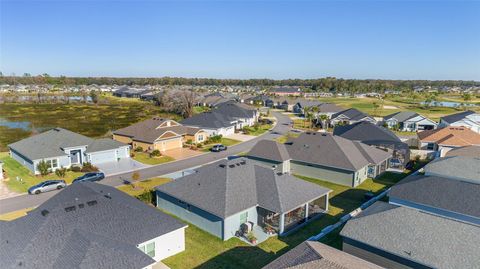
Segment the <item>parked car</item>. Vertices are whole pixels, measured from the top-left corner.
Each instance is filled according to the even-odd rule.
[[[213,152],[220,152],[228,149],[227,148],[225,145],[221,144],[217,144],[215,145],[211,148],[212,153]]]
[[[43,192],[46,192],[54,190],[59,190],[67,186],[66,182],[63,180],[47,180],[29,188],[28,191],[29,194],[39,194]]]
[[[92,182],[99,181],[105,178],[105,177],[104,173],[100,172],[93,172],[91,173],[87,173],[73,180],[73,183],[80,182]]]

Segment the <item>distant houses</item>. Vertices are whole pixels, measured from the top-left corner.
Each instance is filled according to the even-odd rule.
[[[411,132],[436,129],[437,127],[437,123],[417,113],[408,111],[403,111],[401,112],[397,112],[384,117],[384,122],[388,128],[393,129],[400,131]]]
[[[442,127],[450,126],[455,127],[465,127],[473,131],[473,132],[480,133],[480,113],[477,113],[473,111],[469,110],[470,111],[466,111],[446,116],[440,118],[440,121],[439,126]]]
[[[273,168],[278,172],[283,173],[289,173],[313,178],[317,178],[338,184],[354,187],[359,185],[369,177],[374,178],[383,173],[388,167],[389,161],[392,156],[392,152],[381,150],[359,142],[355,142],[338,136],[334,136],[325,133],[307,132],[302,134],[297,138],[292,139],[283,144],[271,141],[259,141],[247,155],[247,157],[255,161]]]
[[[0,221],[0,258],[3,268],[123,268],[148,269],[157,266],[164,266],[160,261],[185,250],[185,233],[186,225],[170,216],[112,187],[96,183],[87,182],[72,184],[31,211],[26,216],[10,221]]]
[[[223,240],[238,236],[242,225],[248,225],[255,230],[256,235],[265,239],[274,234],[283,235],[294,230],[307,222],[323,215],[328,211],[328,198],[331,191],[318,185],[301,180],[287,174],[277,174],[272,169],[257,165],[253,162],[244,158],[229,160],[221,160],[197,169],[194,174],[188,175],[166,184],[157,187],[157,206],[162,209],[175,215],[195,225],[205,231]]]
[[[54,171],[62,167],[69,168],[76,165],[80,166],[87,162],[94,165],[111,162],[117,162],[118,160],[130,158],[130,146],[126,144],[108,138],[98,139],[93,139],[65,129],[56,127],[50,130],[19,141],[8,145],[10,152],[10,156],[35,174],[39,174],[38,165],[41,161],[45,161],[49,167],[50,171]]]
[[[272,88],[269,90],[269,94],[276,96],[299,96],[303,95],[303,91],[298,87],[288,87],[284,86],[282,87],[276,87]]]
[[[143,151],[151,152],[157,150],[164,152],[170,150],[182,148],[185,142],[200,143],[205,142],[208,138],[208,133],[200,128],[184,126],[176,121],[170,119],[166,119],[158,117],[154,117],[154,118],[143,121],[115,131],[113,133],[113,139],[114,139],[120,142],[132,145],[133,149],[142,148]]]

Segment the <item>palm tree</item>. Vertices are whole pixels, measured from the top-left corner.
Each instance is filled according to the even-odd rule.
[[[327,115],[325,114],[321,114],[319,118],[321,122],[322,128],[326,130],[328,127],[326,126],[327,122],[328,118],[329,119]]]

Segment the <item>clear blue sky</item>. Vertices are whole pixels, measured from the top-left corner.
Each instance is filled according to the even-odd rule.
[[[152,77],[171,76],[227,78],[314,78],[330,76],[350,78],[408,79],[451,79],[480,80],[480,1],[395,1],[389,0],[372,2],[362,1],[260,1],[237,2],[229,1],[178,1],[174,2],[158,1],[10,1],[0,0],[0,50],[0,70],[5,74],[22,73],[76,76],[123,76]]]

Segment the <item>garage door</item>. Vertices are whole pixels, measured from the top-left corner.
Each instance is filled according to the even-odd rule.
[[[116,161],[116,157],[115,150],[110,150],[112,151],[106,151],[91,153],[90,155],[90,159],[91,163],[95,165],[96,164]]]

